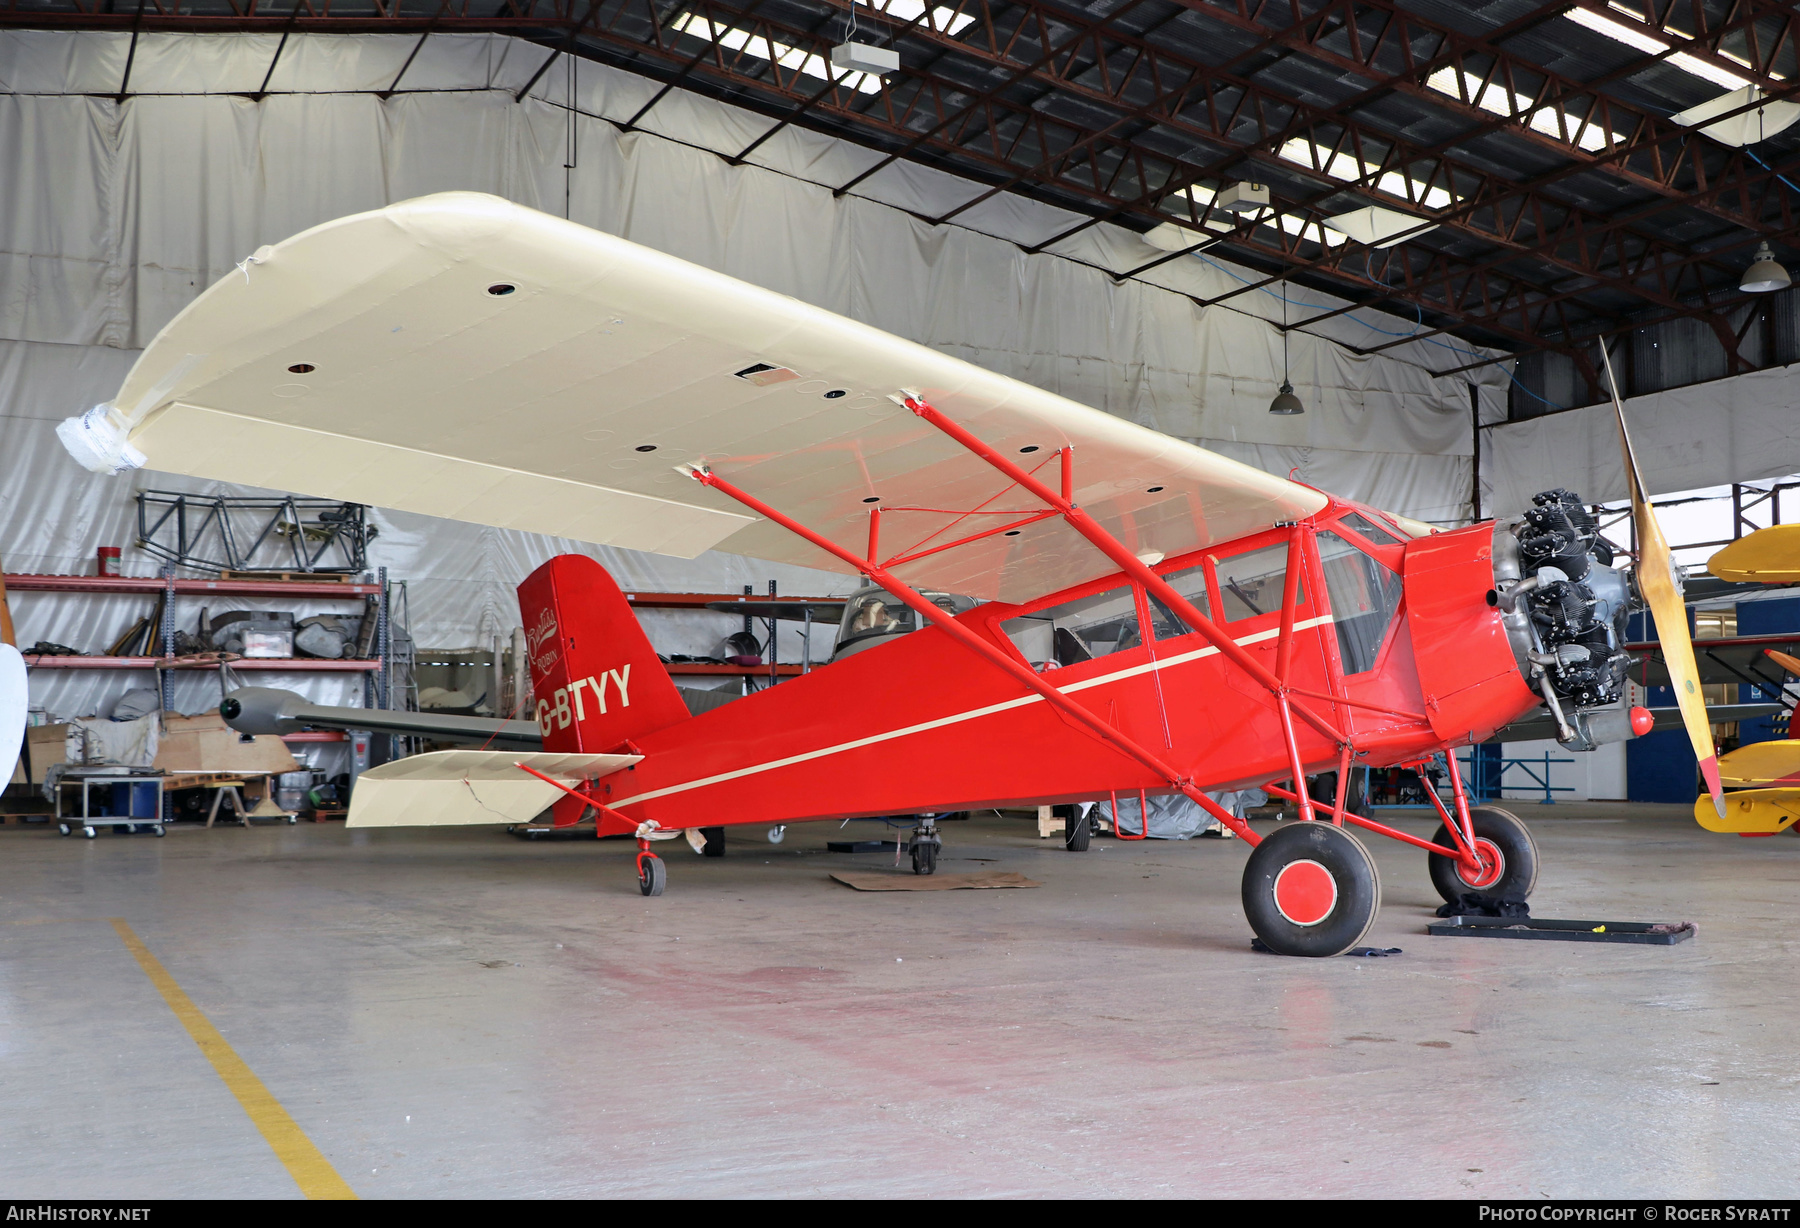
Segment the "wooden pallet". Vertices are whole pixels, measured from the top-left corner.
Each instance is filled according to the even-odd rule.
[[[0,814],[0,826],[21,826],[47,824],[54,821],[54,815],[43,812],[21,813]]]
[[[219,576],[221,580],[233,581],[248,580],[268,580],[275,581],[357,584],[362,582],[359,575],[347,573],[291,571],[274,572],[222,570]]]
[[[327,821],[341,821],[347,818],[347,809],[314,809],[309,816],[311,821],[316,823]]]

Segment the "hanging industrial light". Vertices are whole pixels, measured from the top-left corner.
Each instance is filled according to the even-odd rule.
[[[1282,316],[1283,365],[1284,377],[1278,393],[1269,406],[1269,414],[1287,416],[1303,414],[1305,410],[1303,403],[1294,393],[1290,378],[1287,320],[1287,306],[1286,287],[1284,282],[1281,293],[1283,307]]]
[[[1765,293],[1786,289],[1791,283],[1791,276],[1781,263],[1777,261],[1767,241],[1763,241],[1759,246],[1752,262],[1745,271],[1740,282],[1740,290],[1751,293]]]

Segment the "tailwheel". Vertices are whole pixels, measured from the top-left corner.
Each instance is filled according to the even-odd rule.
[[[1086,851],[1090,846],[1092,830],[1092,820],[1084,813],[1079,805],[1066,805],[1053,808],[1053,814],[1058,814],[1065,819],[1065,846],[1070,851]]]
[[[911,856],[913,872],[917,875],[930,875],[935,873],[938,844],[936,840],[914,840],[911,845]]]
[[[645,896],[660,896],[665,891],[667,872],[665,863],[655,853],[639,853],[637,864],[638,880],[641,893]]]
[[[935,872],[937,857],[942,842],[935,827],[937,814],[920,815],[909,844],[913,871],[917,875],[930,875]]]
[[[1452,902],[1469,893],[1490,900],[1527,898],[1535,887],[1538,869],[1538,855],[1533,838],[1523,821],[1507,810],[1484,805],[1470,811],[1480,869],[1476,872],[1453,858],[1435,853],[1427,854],[1431,882],[1445,901]],[[1448,830],[1441,823],[1433,837],[1433,843],[1446,847],[1457,847]]]
[[[1278,954],[1314,957],[1336,956],[1358,945],[1371,927],[1380,903],[1380,881],[1374,861],[1360,841],[1338,825],[1314,821],[1286,825],[1272,832],[1252,851],[1243,873],[1242,896],[1246,915],[1258,939]]]

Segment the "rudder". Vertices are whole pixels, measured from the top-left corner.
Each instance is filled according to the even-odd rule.
[[[604,753],[615,751],[630,739],[690,718],[688,709],[642,630],[633,609],[607,571],[591,557],[557,555],[528,576],[517,589],[525,626],[536,702],[535,716],[543,735],[545,752]]]

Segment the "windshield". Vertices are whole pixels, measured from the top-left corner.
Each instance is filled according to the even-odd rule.
[[[1374,668],[1389,627],[1399,609],[1403,589],[1402,578],[1334,532],[1322,531],[1316,537],[1345,675],[1362,673]]]

